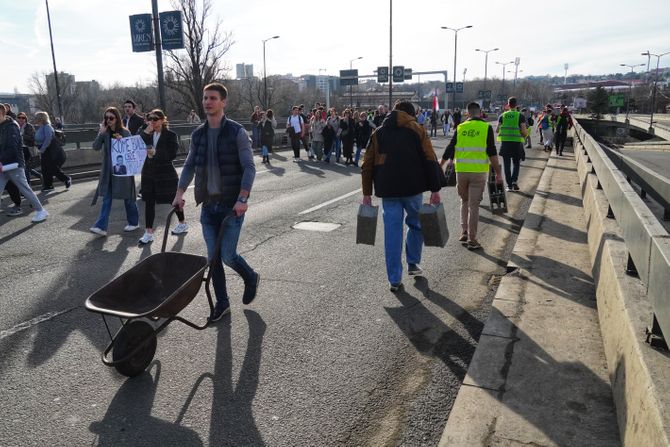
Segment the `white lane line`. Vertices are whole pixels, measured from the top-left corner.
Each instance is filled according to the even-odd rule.
[[[30,328],[34,326],[43,322],[48,321],[61,315],[69,312],[77,308],[75,307],[74,307],[60,311],[52,312],[44,314],[22,323],[18,324],[13,327],[6,330],[0,331],[0,340],[1,340],[16,333]]]
[[[338,197],[308,209],[303,211],[298,214],[301,215],[307,214],[327,206],[331,204],[359,193],[363,190],[360,188],[356,190]]]

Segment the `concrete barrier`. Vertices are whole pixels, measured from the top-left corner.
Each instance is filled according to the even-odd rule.
[[[600,324],[622,443],[629,446],[670,446],[670,357],[667,353],[655,349],[644,342],[645,331],[653,309],[647,297],[647,286],[639,279],[626,274],[629,249],[624,240],[624,235],[616,220],[607,217],[609,203],[593,170],[592,165],[579,138],[574,138],[575,151],[583,199],[583,209],[587,219],[588,241],[593,271]],[[651,270],[655,263],[651,258]]]

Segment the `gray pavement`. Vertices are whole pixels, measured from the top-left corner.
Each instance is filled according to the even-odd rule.
[[[357,445],[436,445],[467,369],[495,293],[547,158],[540,150],[529,150],[520,181],[523,192],[509,195],[510,213],[501,217],[482,210],[481,240],[485,250],[469,253],[454,239],[443,249],[424,249],[425,279],[405,280],[406,290],[396,296],[389,292],[385,281],[381,224],[375,247],[355,245],[355,216],[361,194],[350,195],[309,213],[303,211],[361,188],[358,170],[342,166],[288,162],[289,152],[274,153],[271,168],[258,164],[259,171],[239,247],[248,261],[264,275],[258,301],[246,308],[234,298],[232,316],[206,331],[197,331],[174,322],[159,338],[155,360],[147,374],[129,381],[101,363],[98,355],[108,339],[101,319],[83,309],[83,301],[92,292],[160,248],[158,243],[139,249],[135,243],[142,233],[123,234],[123,208],[115,204],[108,238],[99,239],[87,231],[97,216],[98,207],[89,207],[95,181],[74,183],[72,190],[43,197],[51,216],[43,224],[31,225],[28,217],[10,218],[0,213],[0,243],[2,284],[0,322],[0,446],[63,445]],[[192,198],[185,209],[192,231],[183,238],[170,237],[167,248],[193,253],[205,253]],[[292,225],[299,221],[317,221],[341,224],[337,230],[327,233],[293,230]],[[203,290],[181,315],[202,322],[207,314]],[[457,233],[458,204],[454,188],[444,192],[452,234]],[[241,297],[242,282],[228,271],[231,297]],[[435,139],[438,155],[442,153],[446,139]],[[166,206],[157,213],[160,223],[167,212]]]
[[[491,312],[444,432],[440,446],[611,446],[620,445],[618,427],[598,318],[584,214],[582,209],[580,183],[572,154],[566,152],[567,157],[552,156],[546,167],[512,254],[508,275],[503,278],[496,294]]]

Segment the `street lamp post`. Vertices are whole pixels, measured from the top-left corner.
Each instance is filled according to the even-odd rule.
[[[657,62],[652,94],[651,109],[649,132],[654,135],[653,121],[653,117],[655,109],[656,92],[657,88],[658,76],[660,58],[665,55],[670,54],[670,51],[660,54],[653,54],[648,51],[642,54],[650,57],[653,56],[657,57]]]
[[[501,93],[504,97],[505,93],[505,76],[506,66],[515,62],[511,61],[504,63],[497,61],[495,63],[502,66],[502,82]]]
[[[627,101],[626,114],[626,118],[625,120],[627,125],[629,126],[629,122],[630,102],[632,94],[632,80],[633,82],[632,75],[629,84],[629,92]],[[646,64],[633,64],[633,65],[621,63],[620,66],[625,67],[627,67],[631,69],[631,76],[634,72],[635,67],[643,66]]]
[[[488,53],[490,52],[497,51],[500,49],[498,48],[492,48],[494,49],[485,50],[479,49],[475,49],[475,51],[480,52],[484,52],[485,54],[485,69],[484,82],[483,91],[486,91],[487,81],[487,77],[488,57]],[[483,98],[484,106],[486,103],[486,98]]]
[[[349,85],[350,101],[350,107],[353,107],[353,100],[352,85]],[[350,61],[350,70],[352,69],[352,65],[354,61],[359,60],[363,58],[363,56],[360,56],[351,60]]]
[[[457,41],[458,31],[469,28],[472,28],[472,25],[468,25],[460,28],[452,28],[444,26],[440,28],[454,31],[455,35],[454,44],[454,69],[453,80],[454,78],[453,85],[453,106],[455,109],[456,101],[456,84],[457,62]],[[445,109],[449,106],[445,104]]]
[[[265,46],[267,41],[279,38],[280,36],[277,35],[266,39],[262,39],[263,51],[263,57],[264,91],[264,99],[263,110],[267,110],[268,106],[267,101],[267,86],[266,63],[266,46]]]
[[[51,47],[52,58],[54,70],[54,81],[57,99],[58,111],[58,116],[60,117],[61,123],[64,123],[61,95],[60,94],[60,88],[58,80],[58,74],[56,64],[55,54],[54,50],[51,24],[49,7],[48,0],[45,0],[49,31]]]

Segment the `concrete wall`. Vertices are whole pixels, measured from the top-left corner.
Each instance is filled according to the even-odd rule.
[[[620,228],[615,219],[607,218],[608,202],[599,184],[579,139],[575,137],[575,151],[583,199],[583,207],[587,220],[588,239],[593,271],[601,330],[623,444],[630,446],[670,446],[670,355],[666,352],[658,351],[645,343],[645,329],[651,322],[652,307],[647,298],[645,285],[638,279],[625,274],[628,257],[628,251]]]

